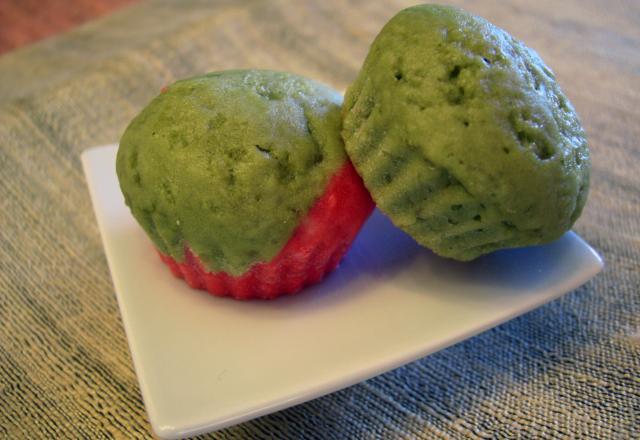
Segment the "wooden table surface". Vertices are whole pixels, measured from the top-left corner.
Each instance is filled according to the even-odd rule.
[[[127,4],[131,4],[138,0],[49,0],[45,1],[37,0],[2,0],[0,4],[0,54],[71,29],[83,23],[108,13]]]
[[[86,147],[117,141],[127,123],[163,85],[191,74],[230,68],[255,67],[286,70],[312,77],[343,90],[353,80],[376,33],[395,12],[412,3],[407,1],[191,1],[150,1],[133,5],[59,36],[0,55],[0,438],[130,438],[151,436],[78,156]],[[640,347],[635,336],[640,328],[640,38],[640,4],[636,1],[535,1],[460,0],[451,2],[492,21],[533,47],[555,71],[558,81],[578,111],[588,135],[593,165],[591,190],[587,207],[574,229],[604,255],[606,270],[586,285],[559,300],[472,339],[394,371],[320,399],[216,433],[216,438],[640,438]]]

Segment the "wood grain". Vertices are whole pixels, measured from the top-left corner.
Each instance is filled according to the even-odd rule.
[[[70,29],[82,23],[105,14],[125,5],[132,3],[137,0],[49,0],[45,1],[33,0],[5,0],[0,2],[0,54],[19,47]]]

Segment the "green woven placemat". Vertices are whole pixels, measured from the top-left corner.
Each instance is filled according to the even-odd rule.
[[[354,78],[371,41],[384,22],[404,5],[396,2],[332,2],[153,2],[139,4],[61,36],[0,57],[0,438],[127,438],[151,436],[79,160],[79,154],[85,147],[117,141],[127,122],[163,85],[181,77],[224,68],[255,67],[288,70],[343,88]],[[636,30],[640,7],[632,2],[611,5],[606,1],[528,2],[519,0],[509,3],[473,2],[467,7],[517,35],[539,51],[554,70],[582,117],[590,139],[594,165],[591,197],[576,230],[603,254],[607,267],[595,280],[559,300],[465,342],[391,372],[337,393],[212,434],[220,438],[639,438],[640,412],[640,180],[639,166],[640,36]]]

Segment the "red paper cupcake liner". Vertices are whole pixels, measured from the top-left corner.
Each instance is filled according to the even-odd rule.
[[[216,296],[229,296],[239,300],[258,299],[272,299],[285,295],[296,293],[306,286],[317,283],[336,268],[364,223],[374,208],[374,203],[351,162],[347,161],[331,179],[324,193],[314,204],[283,248],[271,261],[255,264],[242,275],[234,276],[224,272],[208,272],[197,256],[193,254],[189,247],[185,247],[185,262],[177,262],[168,255],[160,254],[162,261],[167,264],[175,276],[183,279],[193,288],[205,290]]]

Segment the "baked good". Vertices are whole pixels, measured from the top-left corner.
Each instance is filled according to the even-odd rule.
[[[216,295],[229,295],[239,299],[270,298],[300,290],[303,286],[318,281],[336,266],[373,208],[371,199],[347,158],[340,135],[341,96],[330,88],[305,78],[287,73],[253,70],[237,70],[213,73],[177,82],[167,88],[134,118],[122,136],[117,158],[117,173],[126,204],[176,276],[184,277],[192,287],[205,289]]]
[[[358,77],[346,92],[342,132],[348,154],[380,209],[420,243],[441,255],[459,260],[470,260],[497,249],[545,243],[557,239],[574,224],[585,204],[589,185],[590,160],[584,133],[575,110],[558,85],[552,72],[535,52],[486,20],[453,7],[421,4],[401,11],[386,24],[373,43]]]

